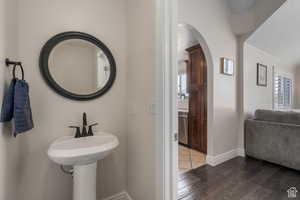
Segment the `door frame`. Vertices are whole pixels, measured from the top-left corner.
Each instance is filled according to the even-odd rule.
[[[156,93],[157,113],[156,122],[157,126],[156,133],[156,197],[157,200],[177,200],[177,187],[178,165],[178,141],[174,139],[178,133],[177,92],[177,75],[178,69],[177,64],[177,24],[183,24],[190,25],[183,22],[179,21],[178,14],[178,0],[156,0],[156,85],[157,95]],[[214,78],[214,64],[211,52],[205,39],[197,29],[198,34],[197,38],[204,52],[207,64],[207,136],[207,164],[213,164],[214,152],[214,129],[213,125],[214,117],[214,86],[213,82]]]
[[[157,104],[156,108],[158,113],[156,119],[156,160],[156,200],[177,200],[178,148],[178,123],[177,116],[178,118],[177,107],[177,78],[177,34],[178,14],[177,12],[178,4],[177,0],[156,0],[156,78]]]

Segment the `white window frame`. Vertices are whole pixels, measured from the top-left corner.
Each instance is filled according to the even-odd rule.
[[[294,99],[294,77],[292,73],[283,72],[274,70],[273,79],[273,109],[276,110],[282,110],[286,111],[287,110],[291,110],[293,109]],[[290,105],[284,105],[282,106],[276,105],[275,89],[276,85],[276,77],[278,77],[279,76],[283,78],[287,78],[290,79],[292,83],[290,97]]]

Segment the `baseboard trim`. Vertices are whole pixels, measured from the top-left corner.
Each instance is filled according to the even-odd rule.
[[[124,192],[119,193],[107,198],[101,199],[104,200],[132,200],[132,199],[126,191],[122,191]]]
[[[244,149],[238,148],[239,149],[234,149],[230,151],[217,155],[218,156],[213,156],[207,155],[206,161],[208,165],[215,166],[216,166],[222,163],[234,158],[238,156],[244,157],[245,156],[245,152]]]
[[[245,149],[241,148],[239,148],[237,149],[238,155],[238,156],[245,157],[246,153],[245,155]]]

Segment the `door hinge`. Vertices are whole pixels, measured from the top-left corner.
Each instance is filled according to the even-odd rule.
[[[174,133],[174,141],[177,142],[178,140],[178,133],[176,133],[178,132]]]

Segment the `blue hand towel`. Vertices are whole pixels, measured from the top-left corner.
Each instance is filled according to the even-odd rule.
[[[29,96],[29,87],[26,81],[24,80],[17,80],[15,85],[14,106],[14,117],[15,131],[14,136],[32,129],[34,127],[33,122]]]
[[[11,121],[13,117],[14,107],[14,97],[15,89],[16,79],[12,79],[12,80],[8,89],[6,93],[5,94],[3,101],[1,113],[0,122],[6,122]]]

